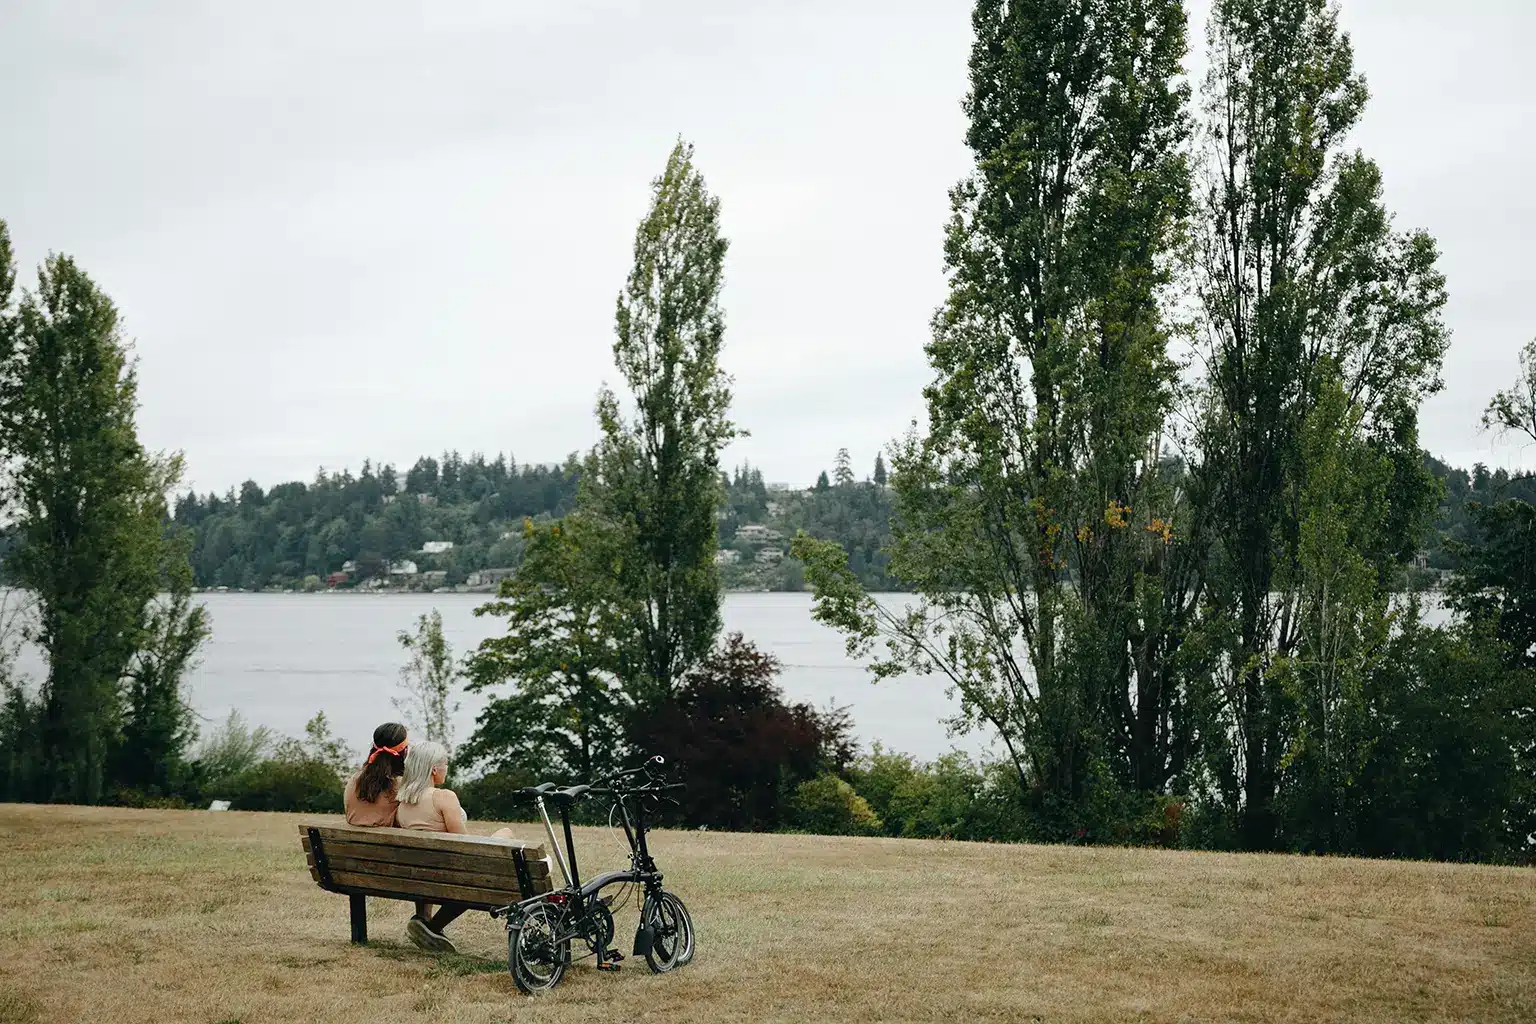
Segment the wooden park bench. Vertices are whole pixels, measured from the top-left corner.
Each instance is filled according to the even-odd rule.
[[[542,845],[514,840],[398,829],[306,824],[298,827],[312,877],[325,890],[350,896],[352,942],[367,942],[366,897],[461,905],[480,910],[493,910],[551,890],[550,866]]]

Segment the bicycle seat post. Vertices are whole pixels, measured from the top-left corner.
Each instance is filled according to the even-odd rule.
[[[571,810],[575,801],[568,795],[561,802],[561,811],[562,821],[569,857],[569,869],[568,884],[573,888],[579,889],[579,873],[571,828]]]
[[[535,801],[542,820],[553,856],[563,876],[568,887],[573,886],[572,873],[566,862],[564,854],[556,837],[545,803],[543,795],[537,795]],[[566,833],[569,839],[569,827],[567,822]]]

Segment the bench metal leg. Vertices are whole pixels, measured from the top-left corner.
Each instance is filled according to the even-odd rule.
[[[367,942],[367,927],[366,896],[354,894],[349,896],[350,902],[351,938],[352,943],[362,944]]]

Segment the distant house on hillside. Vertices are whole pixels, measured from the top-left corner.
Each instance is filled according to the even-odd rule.
[[[747,524],[738,528],[736,532],[736,540],[754,544],[764,544],[782,541],[782,534],[771,528],[761,524]]]
[[[716,552],[715,563],[718,565],[737,564],[740,560],[740,552],[732,549],[721,549]]]
[[[422,553],[428,555],[433,555],[442,554],[450,551],[454,548],[454,543],[450,541],[428,541],[423,544]]]
[[[390,563],[388,571],[391,576],[415,576],[419,571],[416,561],[408,560],[401,560]]]
[[[329,588],[334,588],[347,582],[350,578],[350,573],[342,571],[329,574],[325,579],[326,586]]]
[[[467,577],[466,584],[471,587],[493,586],[499,585],[501,581],[515,575],[517,569],[511,568],[491,568],[471,572]]]
[[[782,561],[784,554],[782,550],[775,548],[765,548],[757,552],[755,559],[756,563],[767,565],[772,564],[776,564]]]
[[[357,568],[355,560],[349,560],[344,562],[341,568],[341,574],[348,574],[355,573]]]

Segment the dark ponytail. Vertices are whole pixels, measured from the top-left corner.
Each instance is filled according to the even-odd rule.
[[[403,775],[407,734],[406,726],[399,723],[385,723],[376,728],[373,735],[373,747],[357,781],[357,793],[360,800],[367,803],[373,803],[392,786],[394,778]]]

